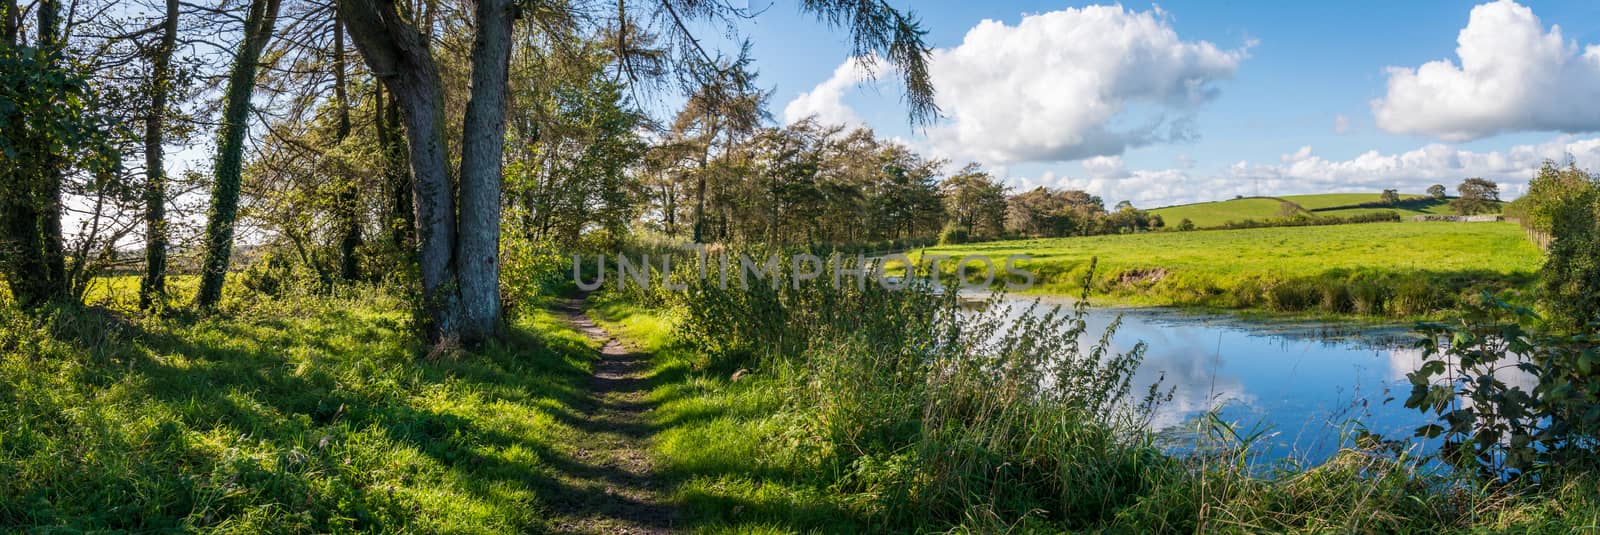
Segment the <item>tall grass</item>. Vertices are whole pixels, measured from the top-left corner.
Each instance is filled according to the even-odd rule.
[[[1141,429],[1161,393],[1153,389],[1141,397],[1130,391],[1133,374],[1143,356],[1142,346],[1121,354],[1112,351],[1108,331],[1093,346],[1080,346],[1086,327],[1084,308],[1024,311],[1018,321],[997,299],[976,310],[963,309],[955,294],[940,294],[926,284],[895,291],[871,282],[859,287],[849,277],[835,287],[831,268],[815,281],[797,286],[781,276],[779,284],[724,289],[714,281],[695,282],[679,299],[684,316],[679,332],[712,355],[704,364],[712,368],[751,367],[777,371],[794,385],[788,405],[806,415],[799,425],[822,440],[806,456],[818,463],[852,508],[878,526],[927,525],[965,526],[988,531],[1027,519],[1083,526],[1110,516],[1147,480],[1143,472],[1171,462],[1156,451]]]
[[[621,323],[645,331],[670,362],[689,362],[696,372],[667,363],[658,387],[661,465],[681,484],[679,495],[705,529],[753,530],[1032,532],[1041,531],[1181,532],[1212,531],[1414,532],[1465,529],[1545,529],[1592,524],[1600,515],[1594,504],[1600,492],[1574,485],[1594,479],[1577,473],[1557,493],[1516,495],[1481,485],[1470,477],[1426,470],[1426,459],[1381,437],[1360,435],[1325,463],[1306,467],[1256,465],[1253,450],[1266,435],[1241,431],[1215,419],[1203,421],[1194,450],[1179,455],[1159,447],[1146,426],[1151,409],[1167,398],[1159,387],[1135,393],[1129,383],[1142,358],[1142,346],[1117,354],[1107,342],[1113,331],[1086,333],[1084,301],[1072,308],[1007,310],[991,301],[973,309],[926,286],[897,291],[848,283],[836,288],[827,274],[797,288],[790,281],[724,289],[714,282],[692,282],[685,292],[650,292],[646,301],[669,311],[663,319]],[[1283,294],[1315,304],[1334,299],[1339,307],[1373,306],[1370,297],[1305,284]],[[652,328],[673,330],[672,342]],[[631,297],[613,295],[610,307]]]

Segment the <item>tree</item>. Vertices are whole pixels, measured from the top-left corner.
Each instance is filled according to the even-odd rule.
[[[1452,208],[1461,215],[1474,215],[1484,213],[1491,213],[1499,211],[1498,185],[1494,182],[1481,178],[1468,178],[1459,185],[1457,189],[1459,197],[1451,203]]]
[[[203,308],[214,306],[220,299],[231,257],[242,175],[244,142],[248,132],[251,103],[262,53],[273,34],[281,0],[252,0],[245,23],[243,37],[239,43],[228,79],[214,170],[215,177],[205,233],[205,250],[200,273],[200,285],[195,300],[196,305]]]
[[[1075,235],[1089,235],[1102,232],[1106,227],[1106,213],[1102,199],[1082,191],[1072,190],[1057,190],[1040,187],[1012,196],[1008,199],[1007,224],[1008,229],[1025,236],[1052,237]]]
[[[107,134],[109,120],[100,114],[100,104],[78,64],[68,60],[61,35],[58,1],[40,0],[34,4],[36,38],[30,45],[21,33],[23,13],[15,0],[6,0],[0,7],[0,15],[4,16],[4,40],[0,42],[0,157],[0,190],[0,266],[14,299],[25,308],[35,308],[51,302],[64,302],[82,288],[82,277],[69,276],[66,248],[62,230],[63,189],[68,173],[76,170],[91,177],[90,189],[107,183],[120,164],[119,155]],[[73,274],[82,274],[83,258],[81,254],[74,261]]]
[[[166,221],[167,183],[164,167],[164,151],[167,110],[173,83],[172,56],[176,45],[179,17],[179,0],[166,0],[159,43],[150,54],[150,104],[144,123],[145,180],[144,195],[145,249],[146,269],[140,285],[139,303],[141,308],[148,308],[166,292],[166,266],[169,235]]]
[[[1434,184],[1427,189],[1427,193],[1434,199],[1444,199],[1446,196],[1446,187],[1441,184]]]
[[[945,205],[945,211],[952,220],[975,236],[984,237],[998,237],[1003,233],[1006,213],[1006,187],[976,164],[968,164],[941,184]]]
[[[399,103],[409,145],[417,211],[419,272],[421,276],[425,331],[432,342],[458,338],[471,344],[497,331],[500,321],[498,243],[507,68],[510,56],[512,22],[521,15],[520,5],[507,0],[480,0],[473,9],[473,42],[470,60],[471,86],[461,135],[459,186],[447,170],[442,82],[439,69],[428,44],[430,34],[419,30],[410,17],[402,16],[397,0],[341,0],[338,7],[349,34],[371,69]],[[848,27],[859,58],[870,58],[879,52],[898,68],[905,83],[913,122],[933,117],[932,87],[926,69],[927,53],[918,23],[881,2],[872,0],[809,0],[800,7],[833,25]],[[685,69],[703,82],[723,79],[717,62],[708,57],[687,28],[683,16],[718,17],[721,4],[664,0],[659,6],[672,34],[699,54]],[[568,20],[585,6],[541,5],[533,14],[539,24]],[[619,36],[630,35],[626,2],[617,3]],[[626,71],[633,74],[628,45],[619,37],[618,51]]]
[[[340,277],[348,282],[360,278],[360,263],[356,252],[363,244],[358,182],[350,174],[347,167],[341,166],[338,175],[342,182],[337,198],[338,206],[340,241],[339,245],[340,259]],[[342,23],[335,12],[332,28],[333,38],[334,103],[336,119],[335,141],[343,145],[351,133],[350,104],[347,85],[346,50]]]
[[[1541,303],[1551,324],[1565,331],[1581,331],[1593,322],[1600,321],[1600,184],[1593,176],[1570,163],[1565,167],[1558,167],[1548,160],[1529,184],[1528,193],[1513,203],[1524,226],[1552,235],[1547,257],[1541,269]]]
[[[1401,203],[1401,198],[1396,189],[1384,189],[1380,196],[1380,203],[1391,206],[1397,205]]]

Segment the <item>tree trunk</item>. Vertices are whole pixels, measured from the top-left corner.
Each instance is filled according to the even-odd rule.
[[[167,0],[161,40],[151,59],[152,70],[151,83],[151,107],[145,120],[144,145],[147,175],[144,187],[146,247],[146,270],[140,287],[140,309],[148,309],[165,291],[168,235],[165,215],[166,181],[164,170],[164,122],[170,82],[170,61],[176,42],[179,7],[179,0]]]
[[[453,183],[448,171],[444,130],[443,93],[439,70],[428,49],[425,36],[399,16],[394,0],[342,0],[338,7],[352,40],[375,74],[389,90],[401,112],[400,117],[405,126],[413,183],[419,273],[422,286],[422,329],[431,344],[459,337],[460,312],[458,280],[455,261],[456,229]]]
[[[220,299],[231,256],[241,183],[243,147],[248,128],[250,109],[262,52],[274,31],[280,0],[252,0],[243,36],[230,73],[214,171],[215,177],[205,236],[205,254],[201,269],[201,281],[195,304],[203,308],[214,306]]]
[[[707,185],[707,170],[709,154],[709,143],[701,157],[697,177],[695,215],[695,220],[692,235],[693,243],[704,243],[705,196]]]
[[[340,250],[341,262],[340,277],[346,281],[356,281],[360,275],[358,250],[362,243],[357,178],[342,164],[337,171],[342,182],[338,200],[341,232]],[[333,51],[334,87],[336,106],[336,141],[342,144],[350,134],[351,128],[349,102],[347,93],[344,33],[340,17],[335,13],[333,28]]]
[[[471,55],[471,87],[464,118],[460,178],[460,241],[459,260],[461,296],[463,306],[462,333],[464,342],[477,342],[494,335],[500,327],[501,313],[498,260],[500,228],[502,165],[503,161],[507,82],[511,44],[512,22],[517,16],[513,0],[477,0],[475,11],[477,28]]]
[[[4,186],[9,189],[0,201],[0,260],[4,265],[13,296],[23,308],[34,308],[50,302],[65,302],[69,296],[69,284],[65,270],[65,257],[61,225],[61,185],[64,168],[61,154],[52,152],[49,140],[39,137],[48,134],[29,130],[21,114],[13,114],[6,128],[20,154],[12,166],[3,169],[7,176]],[[37,48],[33,53],[42,55],[44,69],[54,71],[59,64],[58,33],[58,3],[54,0],[41,0],[35,4],[37,20]],[[15,2],[7,2],[7,46],[21,45],[20,13]]]
[[[397,251],[406,252],[414,248],[415,209],[412,192],[413,186],[407,165],[403,140],[397,130],[400,126],[398,106],[392,98],[385,99],[387,92],[381,83],[375,89],[375,122],[382,159],[382,165],[390,201],[387,219],[391,243]],[[411,262],[411,254],[405,254],[403,262]]]

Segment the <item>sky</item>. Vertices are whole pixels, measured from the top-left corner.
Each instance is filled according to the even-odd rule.
[[[1084,189],[1112,203],[1125,199],[1146,208],[1251,195],[1282,195],[1341,191],[1372,192],[1392,188],[1415,194],[1438,182],[1452,188],[1466,177],[1481,176],[1501,182],[1503,198],[1515,198],[1543,160],[1572,157],[1581,168],[1600,169],[1600,1],[1385,2],[1179,1],[1149,3],[890,1],[920,18],[932,51],[930,69],[942,117],[927,127],[911,126],[891,65],[860,69],[844,33],[799,12],[793,3],[749,0],[759,15],[742,25],[778,122],[791,122],[814,114],[820,121],[866,126],[957,167],[977,161],[1018,191],[1038,186]]]

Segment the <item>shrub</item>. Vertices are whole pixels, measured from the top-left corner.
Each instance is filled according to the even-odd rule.
[[[1375,316],[1383,315],[1389,296],[1390,291],[1388,287],[1380,283],[1366,280],[1358,280],[1350,283],[1349,291],[1353,310],[1356,314]]]
[[[939,245],[950,245],[968,243],[970,231],[966,227],[952,221],[944,227],[939,236],[938,241]]]
[[[269,251],[253,262],[252,261],[239,276],[240,282],[245,288],[253,292],[274,297],[282,295],[287,288],[292,287],[295,283],[295,276],[293,266],[283,254]]]
[[[1195,230],[1196,227],[1192,220],[1188,218],[1183,218],[1180,222],[1177,228],[1180,231],[1190,231]]]
[[[1475,472],[1493,481],[1516,477],[1532,483],[1539,479],[1522,477],[1544,471],[1593,466],[1600,458],[1600,408],[1600,359],[1593,336],[1566,337],[1542,333],[1528,328],[1540,320],[1530,309],[1514,306],[1487,293],[1467,304],[1458,324],[1424,324],[1421,328],[1424,363],[1407,376],[1413,386],[1404,406],[1436,415],[1439,422],[1417,428],[1416,436],[1444,439],[1441,457],[1459,470]],[[1529,389],[1507,379],[1514,374],[1537,380]]]
[[[1313,282],[1301,279],[1294,279],[1276,282],[1268,288],[1266,294],[1268,307],[1272,310],[1282,312],[1294,312],[1308,310],[1320,304],[1322,300],[1322,293],[1320,288]]]
[[[510,236],[502,240],[500,285],[505,309],[513,318],[522,313],[544,307],[550,298],[566,291],[572,287],[572,259],[556,253],[553,246],[534,242],[518,236]],[[584,281],[593,280],[594,274],[588,272]],[[585,262],[584,269],[594,264]]]
[[[1396,286],[1392,297],[1389,303],[1389,310],[1394,314],[1402,316],[1413,316],[1424,315],[1437,309],[1441,298],[1438,289],[1427,281],[1417,278],[1407,278]]]
[[[1346,313],[1351,311],[1353,307],[1350,288],[1345,281],[1329,279],[1320,279],[1315,284],[1320,295],[1319,307],[1323,312],[1334,313]]]

